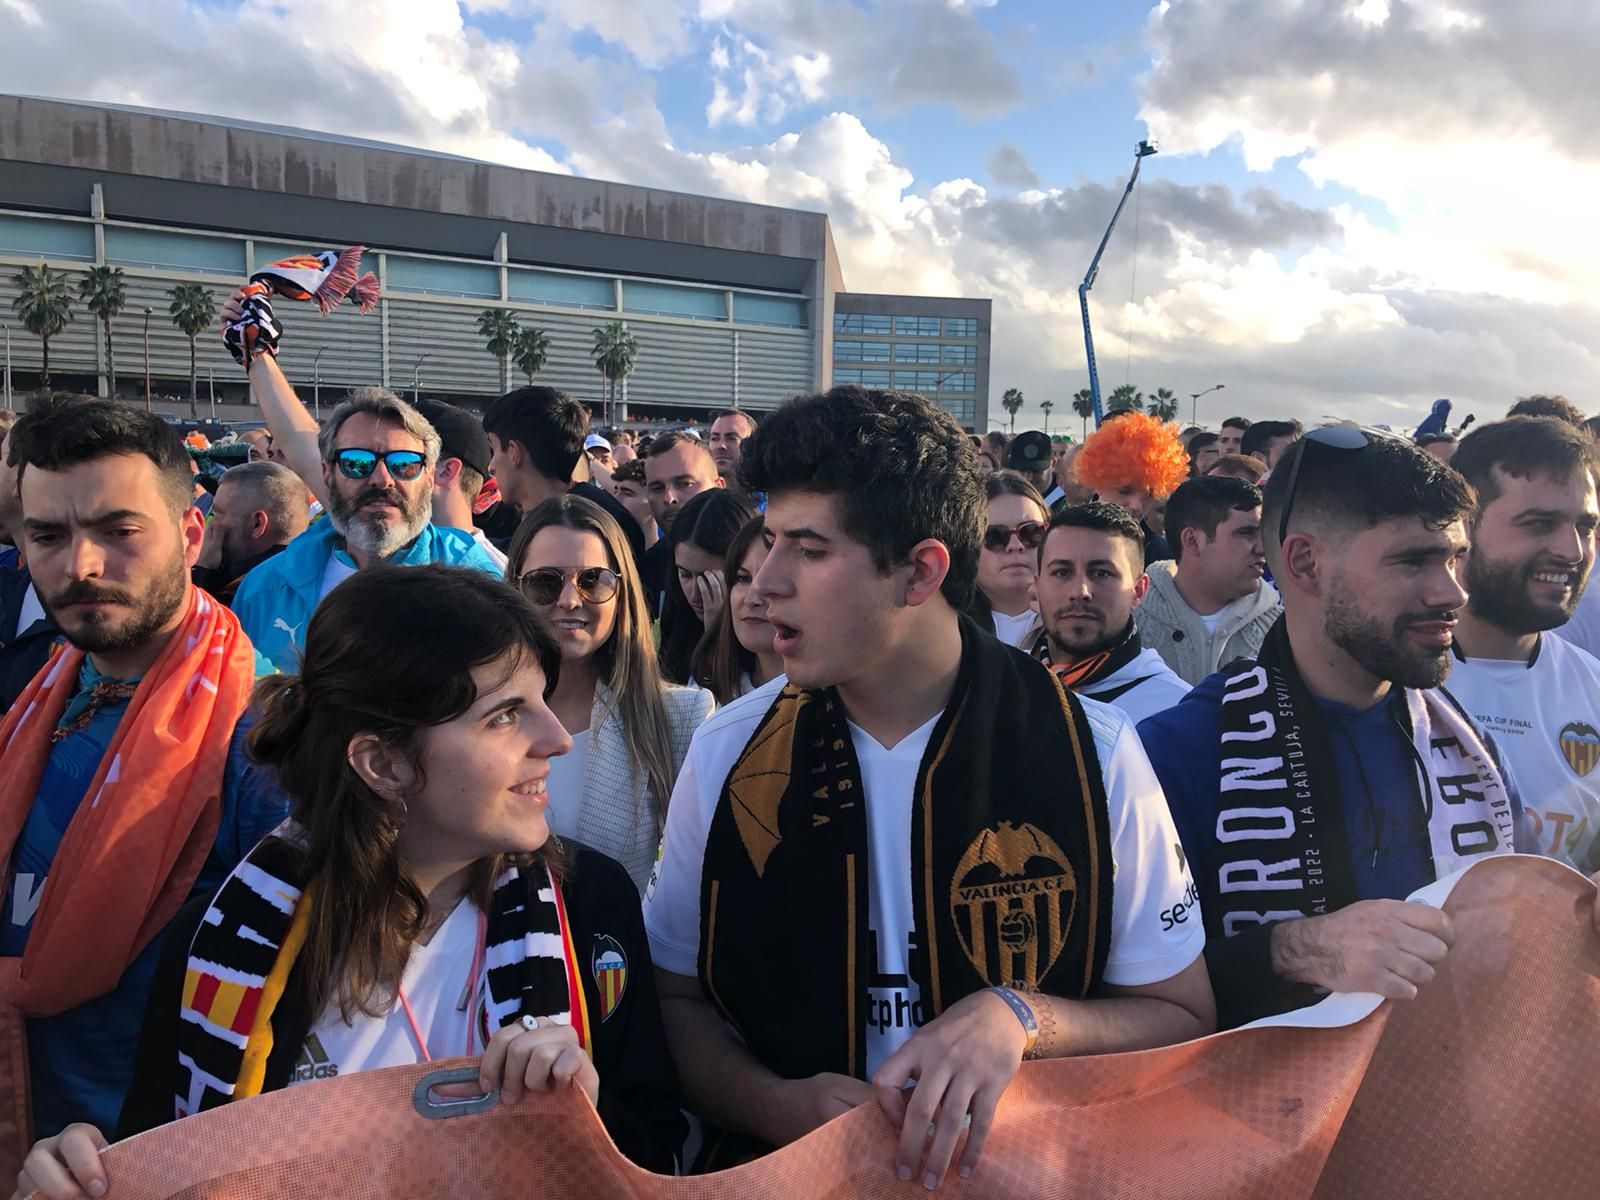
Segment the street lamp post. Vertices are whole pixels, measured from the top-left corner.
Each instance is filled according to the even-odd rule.
[[[327,347],[319,347],[314,358],[314,380],[313,385],[314,407],[314,417],[320,424],[320,358]]]
[[[1219,383],[1200,392],[1191,394],[1192,406],[1191,425],[1198,425],[1197,417],[1198,399],[1203,396],[1217,390],[1222,390],[1226,385]]]
[[[214,372],[214,368],[208,368],[208,381],[209,393],[210,415],[212,421],[215,422],[216,418],[216,402]]]
[[[146,406],[147,412],[152,411],[152,396],[150,362],[149,327],[151,317],[153,310],[150,306],[146,306],[143,311],[144,317],[144,357]]]
[[[417,361],[414,370],[414,388],[413,403],[416,404],[420,398],[420,366],[431,356],[431,352],[423,354]]]
[[[11,346],[9,325],[0,325],[0,329],[4,329],[5,347],[4,388],[4,405],[8,410],[12,407],[11,357]]]

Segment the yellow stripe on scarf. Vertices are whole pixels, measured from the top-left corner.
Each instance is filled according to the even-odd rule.
[[[288,978],[303,946],[309,927],[315,885],[308,885],[301,897],[273,965],[263,984],[262,994],[242,1058],[240,1072],[232,1096],[234,1100],[259,1095],[263,1089],[268,1059],[274,1045],[271,1018],[284,992]]]

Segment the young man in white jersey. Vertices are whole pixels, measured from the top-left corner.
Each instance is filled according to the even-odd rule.
[[[977,1165],[997,1103],[1024,1058],[1099,1053],[1185,1041],[1215,1026],[1199,913],[1168,810],[1127,716],[1071,695],[1041,666],[1001,645],[961,616],[974,590],[985,497],[976,449],[949,416],[918,396],[843,388],[794,400],[766,420],[742,449],[745,482],[769,494],[765,536],[771,548],[752,585],[767,602],[787,676],[725,707],[697,732],[670,804],[661,863],[647,895],[646,917],[668,1035],[692,1108],[727,1136],[708,1138],[707,1167],[792,1141],[852,1107],[877,1101],[901,1135],[894,1170],[930,1188]],[[972,1128],[959,1164],[951,1157],[968,1116]]]
[[[1600,660],[1560,638],[1543,636],[1570,620],[1593,567],[1599,511],[1596,495],[1596,451],[1586,432],[1551,417],[1515,417],[1478,428],[1462,441],[1451,463],[1473,485],[1479,502],[1469,530],[1472,544],[1465,580],[1469,596],[1455,639],[1456,663],[1445,685],[1494,741],[1508,776],[1520,793],[1530,848],[1592,873],[1600,867]]]

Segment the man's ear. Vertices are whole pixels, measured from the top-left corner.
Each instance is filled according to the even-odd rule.
[[[940,594],[943,583],[949,572],[951,562],[950,551],[940,540],[929,538],[915,544],[908,556],[908,563],[912,569],[905,586],[903,603],[911,607],[920,606]]]

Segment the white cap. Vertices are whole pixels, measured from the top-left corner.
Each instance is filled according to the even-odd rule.
[[[591,434],[586,437],[584,444],[585,451],[598,448],[610,451],[612,447],[609,441],[597,434]]]
[[[698,441],[702,440],[701,435],[697,429],[690,427],[686,427],[680,431],[685,435]]]

